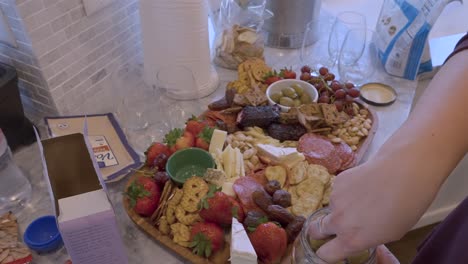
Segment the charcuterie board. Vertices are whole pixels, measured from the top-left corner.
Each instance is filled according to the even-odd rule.
[[[125,188],[124,208],[134,223],[156,241],[179,256],[193,263],[242,263],[245,257],[259,263],[274,263],[289,257],[292,245],[298,235],[307,217],[317,210],[328,205],[333,181],[337,174],[359,164],[365,155],[377,131],[378,123],[377,114],[358,98],[360,92],[352,84],[329,80],[329,73],[311,77],[323,82],[326,87],[320,88],[320,83],[314,83],[320,96],[319,102],[310,101],[311,97],[300,85],[306,81],[294,80],[290,86],[279,88],[279,95],[270,94],[265,90],[269,85],[260,79],[269,68],[261,61],[255,60],[247,63],[239,68],[239,79],[228,84],[225,97],[210,104],[205,112],[198,117],[187,120],[185,128],[176,128],[169,132],[163,142],[156,142],[148,147],[146,165],[132,175]],[[202,165],[201,157],[206,166],[186,173],[185,167]],[[309,85],[313,83],[313,79],[308,79]],[[184,176],[177,173],[180,168]]]
[[[214,255],[209,259],[204,258],[193,254],[191,250],[185,247],[180,246],[173,242],[171,238],[161,233],[151,222],[150,218],[139,216],[130,206],[129,201],[124,195],[123,202],[125,210],[132,221],[142,230],[153,239],[163,246],[170,250],[179,256],[195,264],[206,264],[223,263],[227,263],[229,258],[229,244],[226,244],[224,250]],[[125,188],[128,189],[129,185],[138,177],[143,176],[142,171],[148,170],[143,166],[140,170],[131,175]]]

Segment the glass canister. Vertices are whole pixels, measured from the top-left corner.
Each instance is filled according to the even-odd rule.
[[[301,232],[296,239],[293,246],[292,258],[291,259],[293,264],[328,264],[316,255],[315,251],[320,245],[326,242],[323,240],[314,240],[309,237],[309,227],[313,221],[330,213],[330,210],[327,208],[323,208],[310,215],[305,223]],[[336,264],[377,264],[375,249],[371,248],[362,252],[361,254],[348,258]]]
[[[31,197],[31,185],[29,181],[12,159],[12,154],[2,130],[0,128],[0,215],[9,211],[16,212],[24,206]]]

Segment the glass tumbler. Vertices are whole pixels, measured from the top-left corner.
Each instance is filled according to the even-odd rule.
[[[322,208],[309,216],[304,225],[301,232],[296,239],[293,246],[292,257],[292,264],[328,264],[316,255],[313,245],[319,241],[315,241],[309,237],[309,228],[313,221],[330,213],[330,210],[327,208]],[[336,264],[377,264],[375,249],[373,248],[364,251],[360,254],[356,256],[348,258]]]

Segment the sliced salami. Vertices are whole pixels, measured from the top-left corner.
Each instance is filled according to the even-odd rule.
[[[313,164],[317,164],[326,167],[329,173],[334,174],[341,168],[343,160],[342,159],[347,157],[346,151],[345,147],[338,149],[328,138],[318,135],[312,133],[308,133],[303,136],[299,139],[298,147],[298,151],[303,153],[309,163]]]
[[[344,142],[340,142],[342,143],[335,144],[335,149],[336,147],[337,154],[341,161],[341,165],[338,171],[342,171],[352,166],[354,162],[354,153],[350,146]]]
[[[260,212],[264,214],[263,210],[259,208],[256,204],[252,199],[252,193],[258,190],[264,191],[263,186],[255,179],[246,175],[245,177],[241,177],[234,182],[233,187],[234,191],[238,198],[245,213],[252,211]]]

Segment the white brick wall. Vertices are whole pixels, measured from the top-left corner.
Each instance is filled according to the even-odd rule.
[[[103,90],[110,89],[110,74],[114,68],[131,59],[141,57],[141,35],[139,23],[138,0],[117,0],[109,6],[89,16],[85,14],[82,0],[0,0],[0,7],[6,12],[11,13],[11,26],[21,47],[17,50],[9,48],[0,51],[0,61],[15,60],[22,79],[27,85],[21,89],[23,96],[28,98],[26,105],[40,103],[42,107],[41,112],[48,114],[56,112],[63,115],[84,113],[92,103],[98,103],[97,95],[104,95]]]
[[[19,79],[18,85],[20,90],[23,103],[25,107],[26,114],[30,116],[36,116],[42,114],[52,114],[56,113],[56,108],[46,84],[36,57],[35,57],[30,39],[28,36],[27,31],[20,16],[14,0],[0,0],[0,7],[9,24],[14,36],[17,40],[18,46],[16,49],[0,43],[0,62],[8,64],[16,68]],[[37,5],[36,2],[31,8],[30,4],[27,8],[27,12]],[[17,2],[27,2],[25,1],[17,0]]]

